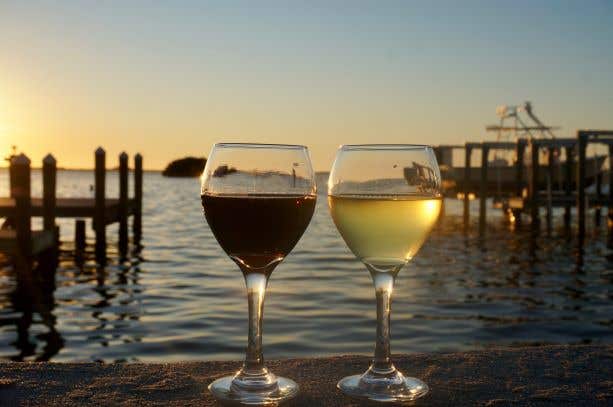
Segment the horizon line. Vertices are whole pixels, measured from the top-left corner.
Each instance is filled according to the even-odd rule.
[[[57,170],[69,171],[80,172],[90,171],[94,172],[95,168],[66,167],[57,167]],[[143,169],[143,172],[160,172],[160,173],[164,171],[164,169],[154,169],[148,168],[150,169]],[[314,173],[329,173],[331,170],[314,170]],[[42,166],[31,166],[31,170],[42,170]],[[118,167],[114,167],[112,168],[106,168],[107,171],[118,171]],[[8,170],[9,166],[4,165],[0,165],[0,169],[4,169]],[[128,172],[134,172],[134,167],[128,167]]]

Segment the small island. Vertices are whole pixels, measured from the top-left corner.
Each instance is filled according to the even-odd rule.
[[[199,177],[202,173],[206,164],[206,158],[190,157],[186,157],[181,159],[175,160],[168,164],[167,167],[163,170],[162,175],[168,177]]]

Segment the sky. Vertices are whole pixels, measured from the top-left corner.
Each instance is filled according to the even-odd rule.
[[[370,1],[257,1],[0,1],[0,154],[16,145],[37,164],[50,151],[63,167],[92,168],[94,149],[101,145],[107,150],[109,166],[120,152],[142,153],[147,169],[161,169],[170,161],[187,155],[206,156],[216,141],[306,144],[309,148],[316,171],[329,169],[339,144],[380,143],[452,144],[486,139],[485,125],[496,123],[495,106],[532,101],[535,111],[547,124],[563,126],[558,136],[572,136],[577,128],[613,128],[613,1]]]

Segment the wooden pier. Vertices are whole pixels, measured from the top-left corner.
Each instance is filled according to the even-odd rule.
[[[43,176],[43,198],[31,198],[31,177],[30,160],[23,154],[11,158],[9,171],[10,175],[10,197],[0,198],[0,217],[7,218],[0,232],[0,251],[26,259],[57,247],[59,243],[59,230],[56,225],[55,218],[76,218],[75,239],[76,252],[84,250],[86,235],[84,218],[90,218],[95,232],[95,256],[98,264],[105,265],[107,260],[106,253],[106,225],[119,222],[118,246],[121,259],[125,259],[128,253],[128,217],[133,216],[133,243],[139,247],[142,234],[142,187],[143,177],[142,156],[138,153],[134,158],[134,198],[129,199],[128,188],[128,155],[122,152],[119,157],[119,198],[107,198],[105,189],[106,171],[106,153],[101,147],[95,151],[95,198],[62,198],[56,196],[56,179],[57,167],[55,158],[49,155],[44,158],[42,170]],[[31,217],[43,217],[43,231],[32,231]]]
[[[549,231],[552,223],[553,208],[559,207],[564,208],[564,225],[570,227],[572,206],[576,206],[579,242],[583,244],[587,208],[594,208],[594,221],[597,226],[601,224],[601,208],[606,206],[608,210],[608,223],[613,227],[613,168],[613,130],[579,130],[576,138],[520,139],[515,142],[468,142],[463,145],[442,145],[435,148],[438,161],[445,168],[452,168],[452,152],[459,149],[464,151],[464,161],[463,176],[455,179],[457,185],[451,190],[453,198],[457,194],[464,202],[463,218],[466,226],[470,222],[470,196],[476,196],[479,200],[479,232],[485,231],[488,198],[500,199],[502,208],[512,214],[515,222],[520,223],[522,214],[529,215],[532,226],[536,229],[540,224],[540,209],[544,207],[546,211],[546,222]],[[492,188],[490,173],[494,167],[489,165],[489,153],[494,150],[515,151],[517,159],[514,165],[514,181],[505,183],[502,188]],[[602,194],[603,172],[598,169],[592,180],[587,173],[587,157],[586,152],[588,144],[600,144],[608,146],[609,174],[608,173],[609,190],[607,195]],[[471,166],[472,152],[481,149],[481,159],[478,180],[475,179],[475,167]],[[563,174],[558,178],[557,189],[554,189],[554,170],[557,165]],[[545,167],[538,162],[542,151],[546,152],[547,161]],[[595,192],[587,194],[588,180],[593,181]],[[527,149],[531,155],[530,164],[526,166],[524,157]],[[597,157],[592,161],[599,167],[604,160]],[[565,161],[556,161],[556,155],[560,156],[564,151]],[[546,181],[544,189],[542,183],[543,177]]]

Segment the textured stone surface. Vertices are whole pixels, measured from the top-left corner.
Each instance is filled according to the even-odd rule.
[[[444,406],[571,405],[576,406],[613,405],[613,346],[547,346],[543,347],[493,349],[472,352],[399,355],[395,357],[395,363],[403,372],[423,379],[431,386],[430,394],[412,405]],[[106,405],[156,405],[199,406],[216,405],[205,388],[212,380],[235,371],[240,366],[240,362],[196,362],[164,364],[107,364],[0,363],[0,405],[79,405],[83,404]],[[299,359],[269,361],[268,365],[274,372],[293,378],[302,386],[300,394],[289,406],[348,406],[359,405],[341,394],[335,387],[337,380],[344,376],[366,370],[369,359],[363,356],[340,356],[325,358]]]

